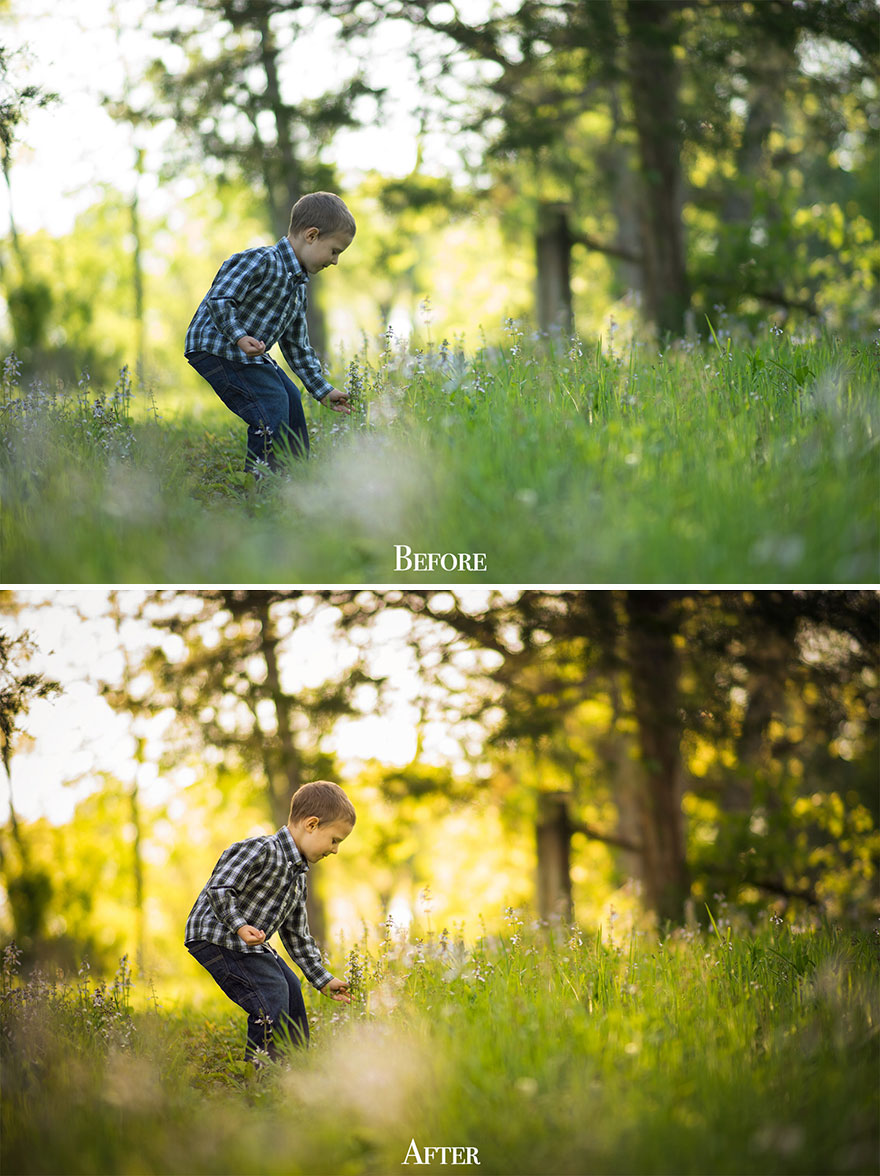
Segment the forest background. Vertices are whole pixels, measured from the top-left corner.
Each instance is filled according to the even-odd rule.
[[[365,338],[375,345],[389,328],[402,337],[458,340],[471,350],[502,337],[504,320],[520,320],[543,331],[613,339],[617,327],[677,338],[731,318],[765,332],[768,322],[822,323],[834,330],[864,334],[876,326],[878,121],[876,7],[867,0],[608,2],[434,4],[361,0],[202,0],[197,4],[123,0],[61,12],[4,0],[2,157],[11,227],[2,250],[2,343],[24,363],[24,375],[76,384],[84,374],[108,388],[127,364],[138,390],[193,412],[211,401],[179,356],[184,329],[223,257],[282,235],[295,197],[313,188],[339,189],[359,219],[358,240],[329,279],[313,283],[310,334],[339,379]],[[76,78],[55,101],[52,76]]]
[[[2,692],[7,819],[2,832],[3,932],[34,962],[111,967],[123,952],[164,989],[198,983],[179,946],[185,915],[222,849],[235,840],[285,824],[291,794],[305,779],[332,778],[344,783],[360,814],[355,833],[331,866],[313,870],[311,921],[328,951],[380,934],[384,921],[474,937],[503,925],[504,910],[546,924],[669,926],[706,921],[706,907],[724,906],[758,922],[823,918],[859,926],[876,917],[878,838],[877,784],[878,646],[876,592],[540,591],[389,592],[231,590],[3,593]]]

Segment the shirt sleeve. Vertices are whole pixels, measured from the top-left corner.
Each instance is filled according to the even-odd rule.
[[[334,977],[323,964],[320,950],[309,932],[305,903],[305,886],[302,899],[297,903],[293,911],[279,929],[280,937],[290,957],[301,969],[309,983],[318,990],[322,988]]]
[[[207,308],[213,322],[222,335],[233,344],[248,333],[237,317],[239,308],[249,289],[259,277],[262,260],[259,254],[236,254],[224,262],[217,274],[206,297]]]
[[[296,315],[291,325],[279,341],[283,355],[293,371],[299,376],[309,393],[317,400],[321,401],[334,387],[324,377],[320,361],[309,341],[306,319],[307,298],[304,291],[301,312]]]
[[[223,853],[206,887],[208,900],[215,915],[234,934],[248,922],[238,907],[239,894],[252,873],[259,868],[266,851],[265,846],[258,841],[237,843]]]

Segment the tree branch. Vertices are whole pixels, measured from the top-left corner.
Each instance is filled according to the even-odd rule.
[[[814,317],[819,317],[821,312],[813,299],[803,300],[788,298],[780,292],[763,291],[746,288],[744,293],[763,301],[789,309],[795,309],[802,310]]]
[[[596,829],[595,827],[582,823],[572,823],[570,827],[572,833],[581,833],[591,839],[598,840],[603,842],[631,852],[641,854],[642,846],[616,834]]]
[[[581,244],[589,249],[617,257],[636,264],[642,264],[642,256],[624,248],[610,243],[601,241],[587,234],[578,233],[570,235],[571,244]]]
[[[751,885],[786,898],[798,899],[806,902],[809,906],[820,907],[822,903],[812,886],[805,889],[797,889],[791,888],[780,882],[768,879],[762,880],[749,878],[744,880],[744,884]]]

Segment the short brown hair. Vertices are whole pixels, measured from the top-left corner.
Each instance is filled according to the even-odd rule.
[[[302,785],[294,794],[291,802],[289,821],[293,824],[316,815],[321,823],[331,823],[338,820],[354,825],[356,821],[355,809],[343,790],[335,783],[327,781],[314,781]]]
[[[328,192],[317,192],[303,195],[294,205],[291,212],[289,234],[302,232],[311,227],[317,227],[321,233],[329,234],[344,231],[354,237],[356,230],[355,221],[350,211],[339,196]]]

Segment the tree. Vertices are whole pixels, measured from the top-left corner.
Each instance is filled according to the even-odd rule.
[[[143,973],[145,954],[146,932],[145,872],[143,859],[144,827],[140,789],[140,775],[145,763],[146,736],[136,728],[138,719],[150,714],[152,708],[135,684],[137,674],[129,651],[122,639],[122,633],[125,616],[117,592],[110,592],[109,597],[109,614],[114,624],[122,657],[122,672],[118,683],[112,687],[104,685],[103,693],[109,704],[118,711],[126,711],[131,715],[133,723],[132,733],[135,744],[135,767],[127,794],[129,824],[133,832],[130,854],[133,901],[135,920],[135,960],[139,973]]]
[[[685,315],[690,302],[682,216],[683,205],[682,142],[680,127],[680,100],[681,70],[675,53],[681,42],[680,21],[683,0],[628,0],[626,11],[629,34],[629,68],[630,92],[638,146],[640,229],[645,317],[663,334],[682,335],[685,327]]]
[[[45,914],[52,892],[51,879],[45,870],[32,864],[28,846],[17,817],[13,791],[12,761],[16,742],[23,732],[21,721],[36,700],[50,698],[60,690],[59,684],[40,673],[20,668],[31,656],[35,648],[27,632],[15,637],[0,630],[0,754],[7,780],[11,838],[18,857],[17,868],[11,863],[0,842],[0,866],[5,876],[14,923],[14,936],[19,943],[30,945],[42,933]]]
[[[21,85],[14,75],[14,69],[21,57],[0,45],[0,163],[9,198],[10,237],[14,267],[0,257],[0,274],[3,278],[16,349],[23,356],[28,357],[43,343],[52,307],[51,291],[47,283],[35,279],[29,274],[26,255],[15,223],[11,173],[14,149],[22,126],[32,110],[44,108],[57,100],[57,96],[31,84]]]
[[[872,193],[848,230],[839,196],[856,187],[830,162],[836,150],[850,150],[873,178],[869,128],[876,123],[876,10],[871,0],[851,0],[839,5],[741,0],[530,0],[473,20],[461,9],[420,0],[400,0],[391,11],[374,0],[318,0],[320,9],[340,17],[349,35],[361,34],[391,19],[406,20],[420,39],[432,35],[440,67],[424,77],[450,113],[450,125],[456,132],[478,131],[486,145],[482,163],[517,206],[524,192],[532,203],[538,273],[538,314],[542,328],[570,319],[571,293],[566,284],[574,245],[603,252],[629,280],[637,278],[644,318],[662,333],[682,334],[692,301],[705,313],[721,298],[727,308],[765,303],[817,314],[817,295],[831,273],[855,286],[867,276],[860,266],[876,204]],[[450,77],[468,77],[470,106],[449,99]],[[846,247],[832,261],[827,247],[842,234]],[[807,189],[802,180],[806,166],[820,182]]]
[[[286,235],[292,204],[307,191],[332,186],[332,169],[320,162],[320,151],[340,128],[356,124],[355,109],[361,101],[379,96],[356,75],[317,99],[292,98],[296,56],[305,52],[308,5],[277,0],[205,0],[194,6],[156,0],[157,14],[170,13],[171,21],[162,34],[182,58],[180,69],[168,66],[169,56],[154,62],[147,76],[156,97],[147,108],[137,109],[124,102],[115,107],[117,114],[135,121],[173,119],[181,143],[197,150],[201,163],[221,179],[228,174],[241,175],[262,189],[270,232]],[[314,278],[310,287],[309,328],[311,342],[320,354],[324,347],[324,331]],[[175,166],[190,162],[183,151]],[[188,19],[181,20],[181,8],[187,9]]]
[[[177,638],[180,646],[174,656],[157,647],[145,663],[156,684],[148,699],[151,709],[174,708],[183,743],[216,760],[230,759],[261,780],[266,812],[276,827],[287,824],[291,795],[307,780],[333,776],[333,757],[320,746],[339,717],[356,712],[355,696],[360,687],[375,687],[377,683],[361,667],[357,658],[341,677],[328,679],[316,687],[292,686],[285,668],[290,640],[312,618],[321,600],[310,593],[237,589],[220,589],[188,593],[155,592],[144,611],[155,628]],[[324,932],[322,908],[314,880],[309,887],[309,914],[311,930],[319,942]],[[127,707],[125,698],[111,692],[110,701]]]
[[[562,200],[538,196],[535,237],[539,323],[542,328],[571,327],[570,252],[577,241],[596,247],[596,238],[579,234],[571,227],[569,206],[581,184],[582,149],[572,153],[570,139],[583,134],[580,125],[585,112],[616,107],[621,80],[626,81],[635,139],[630,181],[639,187],[639,250],[645,316],[661,330],[682,334],[688,293],[681,212],[682,196],[678,47],[683,0],[629,0],[625,5],[569,0],[554,4],[525,0],[515,12],[497,12],[477,22],[420,0],[401,0],[393,15],[456,45],[470,59],[492,67],[492,80],[484,85],[488,97],[464,123],[468,127],[501,126],[490,138],[490,155],[521,154],[535,173],[566,194]],[[322,7],[342,16],[350,33],[388,19],[383,6],[374,3],[369,17],[364,2],[329,0]],[[625,243],[609,241],[603,246],[610,255],[636,260]],[[437,86],[442,94],[446,88],[445,73]],[[625,55],[618,51],[620,42],[628,46]]]
[[[755,896],[760,892],[831,909],[840,914],[862,912],[870,903],[877,858],[877,719],[880,715],[878,684],[878,600],[875,592],[775,592],[710,594],[683,617],[681,632],[692,652],[688,660],[693,683],[684,721],[691,762],[701,766],[692,786],[693,867],[709,889]]]
[[[769,305],[785,313],[838,314],[868,304],[863,288],[873,286],[870,275],[878,228],[875,204],[876,147],[869,129],[878,119],[876,79],[878,60],[875,5],[857,0],[836,5],[808,2],[797,5],[770,0],[760,4],[707,4],[693,10],[688,22],[685,93],[690,273],[699,317],[721,305],[756,318]]]
[[[838,884],[859,901],[870,893],[873,818],[864,804],[854,804],[851,823],[839,819],[840,797],[851,792],[876,745],[870,718],[880,714],[877,679],[877,599],[875,593],[617,591],[493,593],[479,608],[450,593],[400,592],[366,606],[363,596],[330,595],[343,611],[396,606],[444,625],[448,661],[461,652],[461,640],[495,658],[475,671],[485,684],[474,712],[491,721],[492,742],[514,748],[532,747],[538,766],[533,778],[539,895],[545,917],[571,908],[571,884],[566,876],[572,835],[579,832],[613,845],[636,865],[645,904],[663,920],[680,920],[691,888],[722,887],[731,895],[764,892],[789,900],[832,901]],[[617,826],[584,820],[581,806],[602,786],[617,808]],[[832,755],[839,788],[829,787],[829,750],[846,738],[848,760]],[[513,758],[508,773],[525,779],[522,763]]]

